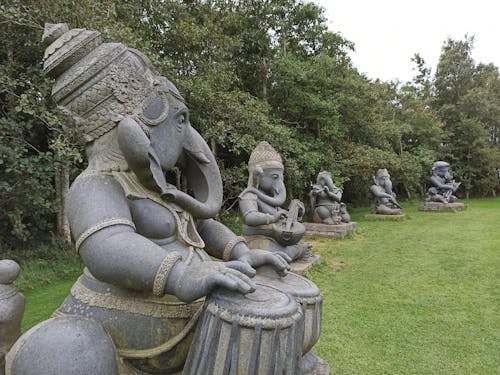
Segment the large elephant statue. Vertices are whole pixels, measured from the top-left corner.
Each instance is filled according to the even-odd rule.
[[[6,375],[173,374],[182,372],[193,342],[203,336],[204,328],[195,336],[198,319],[208,308],[203,297],[219,292],[223,294],[224,307],[241,297],[264,288],[252,280],[258,266],[269,265],[282,275],[286,272],[290,258],[285,254],[255,249],[250,251],[244,238],[237,236],[213,218],[219,211],[222,201],[222,181],[215,159],[206,143],[190,123],[188,109],[180,93],[170,81],[158,74],[144,55],[119,43],[102,43],[98,32],[84,29],[70,29],[64,24],[49,25],[45,29],[44,40],[48,45],[45,54],[44,71],[55,80],[52,93],[54,100],[72,121],[85,146],[89,166],[74,180],[67,198],[67,212],[75,246],[85,265],[85,270],[73,286],[70,294],[50,319],[34,327],[18,339],[6,357]],[[304,324],[296,301],[289,305],[289,294],[282,293],[276,298],[290,308],[289,324]],[[183,192],[167,180],[166,173],[176,166],[186,178],[189,193]],[[301,329],[296,329],[298,345],[278,344],[277,350],[288,350],[291,354],[281,360],[293,362],[301,349]],[[258,310],[266,317],[278,316],[283,307],[268,303]],[[219,354],[215,347],[192,354],[205,362]],[[251,355],[271,356],[271,354],[257,351]],[[223,361],[231,366],[234,354]],[[268,366],[282,366],[277,362]],[[259,304],[260,298],[251,303]]]

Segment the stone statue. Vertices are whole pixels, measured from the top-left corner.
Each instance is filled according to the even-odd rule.
[[[379,169],[373,179],[375,184],[370,187],[370,191],[373,198],[371,208],[372,214],[391,215],[402,215],[402,208],[396,200],[396,194],[392,190],[392,183],[387,169]]]
[[[345,204],[341,202],[342,194],[342,190],[334,185],[330,172],[322,171],[317,176],[316,184],[313,184],[310,192],[311,208],[313,211],[312,220],[316,223],[333,224],[348,223],[350,220],[350,216],[347,211]]]
[[[286,254],[255,249],[250,251],[246,241],[213,219],[222,205],[222,181],[215,159],[206,143],[189,122],[189,111],[177,88],[167,79],[158,74],[144,55],[119,43],[102,43],[98,32],[84,29],[70,29],[64,24],[48,25],[43,40],[49,44],[45,53],[44,69],[47,75],[55,79],[52,94],[55,101],[73,122],[85,145],[89,166],[73,183],[69,192],[67,212],[76,249],[85,263],[85,271],[73,286],[70,294],[50,319],[36,326],[19,338],[6,356],[6,375],[72,375],[95,374],[117,375],[242,373],[250,368],[257,373],[304,374],[303,356],[317,339],[317,335],[305,346],[305,337],[312,328],[306,325],[299,298],[252,278],[260,266],[270,267],[277,276],[286,274],[290,258]],[[176,166],[186,179],[191,195],[183,192],[167,181],[166,173]],[[275,177],[266,175],[265,185]],[[319,333],[319,324],[314,325],[314,332]]]
[[[18,264],[11,260],[0,260],[0,375],[4,375],[5,363],[5,356],[11,347],[21,334],[21,325],[22,317],[24,312],[25,304],[24,296],[12,285],[19,274],[20,268]]]
[[[433,164],[432,171],[432,175],[430,179],[431,186],[428,190],[426,200],[431,202],[452,203],[456,202],[457,198],[453,193],[460,187],[460,183],[455,182],[449,170],[449,163],[442,161],[438,161]]]
[[[304,214],[304,205],[297,199],[292,200],[287,210],[281,208],[286,199],[286,189],[283,177],[284,168],[281,157],[269,143],[261,141],[251,153],[248,165],[249,174],[248,187],[239,195],[239,204],[240,212],[243,222],[243,234],[252,249],[265,249],[274,252],[284,252],[293,259],[298,259],[307,255],[311,246],[300,241],[305,232],[305,226],[299,222]]]

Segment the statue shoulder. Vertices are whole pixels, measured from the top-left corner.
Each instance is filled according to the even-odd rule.
[[[85,200],[89,198],[93,199],[98,199],[102,196],[108,198],[111,196],[125,196],[122,188],[112,175],[106,174],[81,174],[75,179],[70,188],[68,195],[68,200]]]
[[[113,220],[132,221],[131,215],[127,199],[121,186],[111,175],[80,175],[73,183],[68,194],[67,205],[66,209],[72,233],[75,239],[83,232],[101,222],[108,220]]]
[[[239,199],[242,200],[258,201],[258,195],[246,188],[241,194],[240,192]]]

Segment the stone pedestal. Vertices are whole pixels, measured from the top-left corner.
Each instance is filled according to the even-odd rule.
[[[406,215],[405,214],[393,215],[373,214],[368,214],[364,216],[364,219],[368,220],[393,221],[401,221],[406,219]]]
[[[293,261],[290,265],[290,271],[300,275],[304,276],[307,271],[313,267],[313,265],[318,264],[321,262],[321,256],[316,254],[310,254],[312,255]]]
[[[316,355],[312,349],[303,357],[301,367],[301,375],[330,375],[330,367],[328,363],[324,360]]]
[[[335,238],[343,238],[348,234],[356,231],[357,227],[357,222],[350,222],[348,223],[331,224],[313,223],[303,223],[306,228],[305,236],[315,236]]]
[[[432,212],[452,212],[461,211],[465,209],[465,205],[462,203],[456,202],[452,203],[430,202],[425,202],[425,204],[424,205],[419,207],[420,212],[421,211]]]

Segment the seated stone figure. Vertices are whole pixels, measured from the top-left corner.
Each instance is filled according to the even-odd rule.
[[[304,205],[298,200],[292,200],[287,210],[281,208],[286,199],[286,189],[283,177],[284,168],[281,157],[268,142],[260,142],[251,154],[248,165],[249,174],[248,187],[239,195],[239,204],[240,212],[243,222],[243,234],[247,240],[251,249],[263,249],[275,252],[284,252],[293,259],[304,257],[312,247],[300,241],[305,232],[305,226],[299,222],[304,214]]]
[[[222,181],[215,159],[206,143],[190,124],[188,109],[175,85],[157,73],[144,55],[119,43],[101,43],[99,32],[82,29],[69,30],[66,24],[46,25],[44,39],[50,44],[45,53],[44,71],[55,80],[52,93],[54,100],[71,119],[85,144],[88,167],[72,184],[68,197],[68,215],[76,249],[85,263],[84,273],[73,286],[70,294],[50,319],[37,325],[18,339],[6,356],[6,375],[117,375],[242,373],[244,368],[252,368],[257,373],[298,374],[303,354],[318,340],[320,320],[309,343],[303,343],[307,330],[302,310],[290,294],[252,281],[256,268],[265,265],[282,274],[288,269],[288,255],[259,250],[250,250],[244,240],[213,219],[222,205]],[[166,181],[166,172],[178,166],[185,178],[193,195],[188,195]],[[282,175],[279,169],[258,179],[267,192]],[[265,216],[274,221],[289,214],[275,209],[275,214]],[[283,330],[279,336],[274,333],[277,327]],[[313,310],[321,317],[320,307]],[[224,260],[215,262],[210,256]]]
[[[431,202],[452,203],[456,202],[457,198],[453,193],[457,190],[461,183],[456,183],[449,171],[449,163],[442,161],[438,161],[433,164],[432,171],[432,175],[430,179],[431,186],[428,190],[426,200]]]
[[[350,220],[350,216],[347,211],[345,204],[341,202],[342,194],[342,190],[334,185],[330,172],[323,171],[318,174],[316,184],[312,185],[312,188],[309,194],[311,201],[311,208],[313,211],[312,221],[318,223],[331,224],[348,223]]]
[[[372,201],[371,210],[372,214],[393,215],[398,215],[402,214],[402,208],[396,200],[396,194],[392,190],[392,182],[387,169],[379,169],[373,179],[375,184],[370,187],[370,191],[373,198]]]
[[[24,312],[25,304],[24,296],[17,290],[13,284],[21,269],[17,263],[11,260],[0,260],[0,374],[4,375],[5,355],[21,334],[21,325],[22,317]]]

